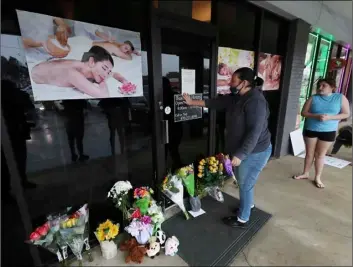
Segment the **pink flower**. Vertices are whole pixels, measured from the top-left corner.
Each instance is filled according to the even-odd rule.
[[[143,216],[141,219],[141,221],[145,224],[151,224],[152,220],[151,221],[151,217],[147,216]]]
[[[41,237],[36,231],[34,232],[32,232],[30,236],[30,240],[33,241],[39,240]]]
[[[128,94],[130,95],[135,93],[136,91],[136,87],[137,87],[136,85],[131,83],[132,82],[127,82],[129,83],[124,83],[120,88],[120,92],[123,94]]]

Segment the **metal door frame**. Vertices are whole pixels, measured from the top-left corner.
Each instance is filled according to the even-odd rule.
[[[153,117],[153,166],[155,174],[153,178],[153,188],[158,189],[160,182],[166,174],[165,149],[165,145],[164,140],[165,136],[163,124],[163,99],[162,76],[162,53],[161,30],[163,28],[170,29],[193,34],[208,38],[211,42],[210,71],[210,93],[209,97],[216,97],[216,74],[218,51],[218,32],[216,27],[212,24],[198,21],[191,18],[177,15],[154,7],[151,0],[149,9],[148,56],[149,93],[150,97],[151,110]],[[215,154],[215,137],[216,115],[215,111],[209,111],[208,142],[208,155]],[[157,199],[160,199],[160,194],[157,189]]]

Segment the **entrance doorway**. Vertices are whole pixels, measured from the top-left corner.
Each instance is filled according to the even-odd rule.
[[[152,13],[150,33],[149,68],[150,85],[152,90],[151,94],[155,112],[154,116],[155,122],[154,132],[155,144],[155,181],[158,185],[169,170],[173,170],[194,162],[199,157],[214,153],[215,119],[213,112],[203,108],[201,115],[197,119],[189,120],[175,120],[175,97],[182,95],[182,70],[194,70],[195,88],[195,94],[201,95],[203,99],[216,95],[216,76],[211,73],[216,73],[217,55],[217,47],[216,28],[211,24],[202,22],[153,9]]]

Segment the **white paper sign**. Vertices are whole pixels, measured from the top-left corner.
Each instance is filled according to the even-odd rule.
[[[201,208],[198,212],[188,211],[193,217],[197,217],[201,215],[207,213],[202,209]]]
[[[182,83],[181,85],[182,93],[186,93],[191,95],[194,94],[195,94],[195,70],[193,69],[183,69],[181,71],[181,75]]]
[[[305,145],[301,129],[298,129],[298,130],[291,132],[290,135],[291,142],[294,156],[297,156],[302,153],[305,152]]]
[[[325,157],[324,164],[330,166],[335,167],[341,169],[351,164],[351,162],[344,160],[332,157],[326,156]],[[305,153],[298,155],[298,157],[303,158],[305,158]]]

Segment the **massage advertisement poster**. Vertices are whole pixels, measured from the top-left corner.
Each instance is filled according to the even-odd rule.
[[[282,65],[282,57],[278,55],[274,55],[266,53],[260,53],[259,55],[258,76],[264,80],[263,88],[261,88],[265,91],[276,90],[278,90],[280,86],[281,71]]]
[[[140,33],[65,19],[24,11],[17,10],[23,45],[35,101],[74,99],[108,98],[117,97],[143,97],[141,48]]]
[[[218,57],[217,80],[217,94],[229,94],[230,92],[229,87],[229,83],[233,72],[242,67],[248,67],[254,69],[254,52],[252,51],[243,50],[235,49],[231,48],[219,47],[218,52]]]

